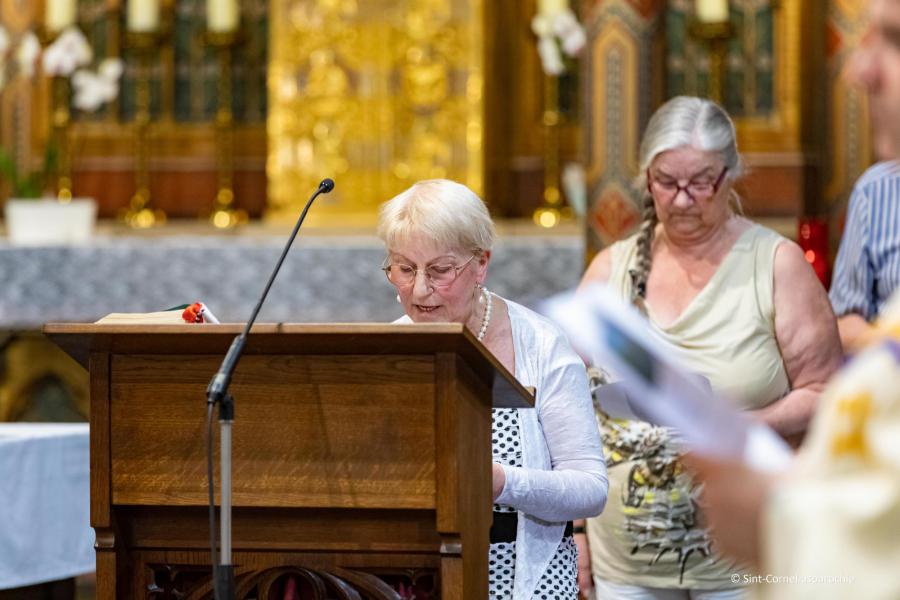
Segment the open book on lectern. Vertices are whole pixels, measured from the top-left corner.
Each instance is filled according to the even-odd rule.
[[[769,427],[732,408],[726,400],[717,396],[703,379],[680,364],[671,346],[653,331],[642,314],[622,301],[605,286],[595,284],[576,293],[569,292],[553,297],[544,303],[542,311],[562,327],[579,354],[612,375],[615,382],[605,395],[615,417],[632,415],[650,423],[669,428],[675,441],[685,449],[721,458],[738,459],[757,469],[778,470],[786,466],[793,454],[785,442]],[[604,391],[601,387],[600,403],[602,409]]]

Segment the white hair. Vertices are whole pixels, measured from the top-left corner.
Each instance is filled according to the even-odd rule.
[[[718,153],[728,170],[726,177],[730,180],[736,180],[743,172],[743,165],[737,147],[735,127],[727,112],[717,104],[707,99],[685,96],[677,96],[666,102],[651,117],[642,140],[639,152],[640,172],[635,183],[639,193],[644,194],[646,190],[646,171],[655,158],[664,152],[682,147],[691,147],[698,150]]]
[[[389,250],[415,234],[423,235],[441,246],[480,254],[492,248],[495,234],[494,224],[483,201],[465,185],[445,179],[419,181],[381,206],[377,234]]]

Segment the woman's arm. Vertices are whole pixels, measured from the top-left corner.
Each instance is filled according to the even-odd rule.
[[[591,569],[591,558],[590,554],[589,541],[585,531],[586,523],[585,519],[581,519],[573,521],[573,536],[577,549],[578,554],[577,565],[577,577],[580,599],[590,599],[594,597],[593,592],[593,581]]]
[[[587,285],[593,283],[599,283],[604,284],[608,281],[611,271],[611,265],[610,248],[606,248],[596,255],[583,276],[578,289],[579,292]]]
[[[537,386],[541,397],[539,420],[551,457],[552,471],[529,468],[504,466],[505,483],[496,502],[510,506],[543,520],[555,522],[594,516],[600,513],[605,505],[608,485],[597,423],[594,415],[585,368],[574,352],[562,340],[555,345],[555,351],[548,354],[550,362],[545,368],[546,374]]]
[[[805,259],[801,249],[792,242],[782,242],[776,250],[774,272],[775,334],[791,385],[791,391],[784,397],[763,408],[752,412],[785,438],[792,438],[804,432],[816,408],[817,400],[827,381],[841,364],[841,346],[835,319],[824,288]]]
[[[854,189],[848,205],[846,221],[834,266],[834,273],[829,294],[831,305],[838,319],[839,334],[845,353],[855,352],[865,346],[868,337],[874,332],[868,321],[876,315],[878,307],[873,293],[876,274],[873,263],[870,228],[872,204],[866,192],[866,178],[861,178]]]

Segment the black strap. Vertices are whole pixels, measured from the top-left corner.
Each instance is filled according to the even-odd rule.
[[[493,512],[493,520],[490,531],[490,544],[503,543],[511,543],[516,541],[517,536],[518,512]],[[571,537],[573,534],[573,524],[570,520],[566,525],[563,538]]]

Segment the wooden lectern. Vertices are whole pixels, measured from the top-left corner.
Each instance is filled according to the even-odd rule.
[[[533,407],[533,398],[462,325],[256,325],[230,386],[236,405],[233,433],[233,558],[238,598],[271,598],[288,580],[310,598],[370,599],[399,598],[395,586],[433,587],[431,598],[475,600],[487,597],[488,534],[491,516],[491,407]],[[208,524],[205,431],[206,409],[205,388],[241,325],[122,325],[48,324],[43,331],[90,370],[91,403],[91,523],[96,532],[98,598],[210,598],[212,594]],[[214,460],[218,471],[218,440]]]

